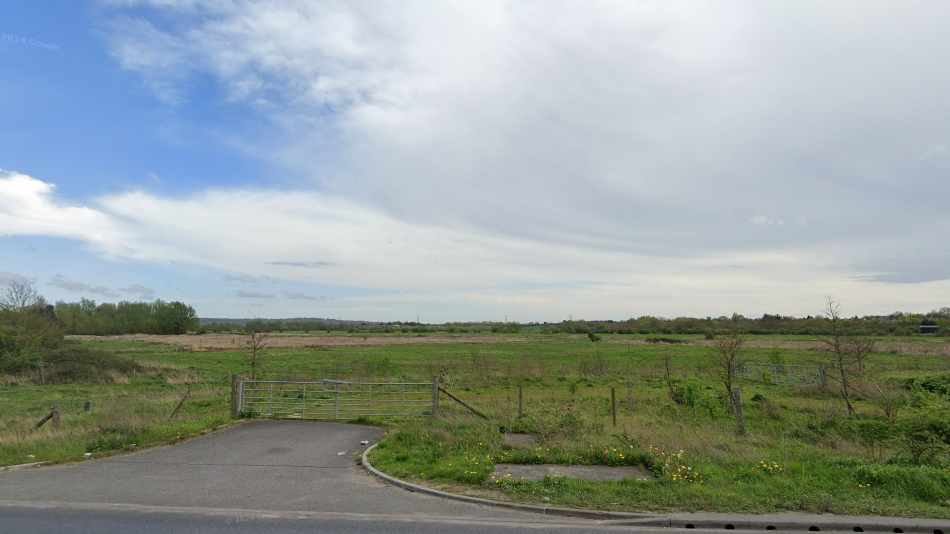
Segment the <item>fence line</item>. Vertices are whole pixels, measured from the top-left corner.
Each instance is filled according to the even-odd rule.
[[[824,370],[819,366],[811,366],[791,365],[756,362],[736,362],[733,371],[733,376],[742,376],[767,382],[777,385],[799,387],[805,387],[815,385],[820,385],[824,383]]]

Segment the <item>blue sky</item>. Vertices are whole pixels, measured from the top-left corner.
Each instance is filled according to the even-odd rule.
[[[911,11],[894,2],[600,2],[557,5],[545,2],[267,2],[255,0],[94,0],[63,3],[43,0],[2,6],[0,18],[0,283],[27,278],[50,300],[185,300],[205,317],[339,316],[375,320],[557,320],[573,317],[622,319],[642,315],[816,314],[828,294],[841,299],[846,315],[930,310],[949,304],[950,274],[947,245],[950,156],[950,39],[944,29],[950,9],[945,2],[921,2]]]

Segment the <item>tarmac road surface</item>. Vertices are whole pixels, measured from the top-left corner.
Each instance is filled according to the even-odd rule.
[[[360,441],[378,442],[383,433],[382,429],[348,424],[261,420],[171,446],[160,447],[125,455],[67,465],[0,472],[0,532],[237,532],[272,525],[262,531],[299,531],[316,532],[315,525],[334,526],[326,532],[446,532],[497,532],[536,525],[593,526],[589,521],[554,518],[454,501],[397,489],[375,478],[357,465],[357,457],[366,447]]]

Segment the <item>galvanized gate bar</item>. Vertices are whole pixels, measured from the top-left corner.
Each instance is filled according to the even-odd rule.
[[[425,416],[433,412],[432,383],[358,383],[330,380],[318,382],[274,381],[241,381],[239,385],[238,412],[249,414],[304,419],[327,419],[346,420],[363,416],[396,417]]]

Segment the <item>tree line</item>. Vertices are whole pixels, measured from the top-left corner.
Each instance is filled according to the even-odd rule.
[[[14,282],[0,290],[0,337],[10,343],[13,338],[44,336],[49,332],[54,337],[69,334],[92,335],[113,335],[139,333],[154,334],[182,334],[198,331],[199,321],[195,310],[190,306],[181,302],[168,302],[161,300],[141,302],[98,303],[84,298],[77,302],[59,301],[51,305],[38,292],[33,284],[26,282]]]
[[[167,302],[160,300],[145,302],[96,303],[95,301],[83,298],[78,302],[68,302],[58,301],[53,308],[55,318],[67,334],[94,335],[114,335],[138,333],[166,335],[184,334],[199,330],[199,322],[195,310],[190,306],[181,302]]]
[[[623,321],[591,321],[575,320],[542,326],[551,333],[605,334],[707,334],[725,329],[738,328],[752,335],[767,335],[771,334],[816,336],[829,334],[838,326],[857,335],[911,335],[920,333],[920,325],[933,325],[937,327],[936,334],[944,336],[950,335],[950,308],[945,307],[925,314],[896,312],[886,316],[872,316],[840,318],[836,325],[826,316],[808,316],[803,318],[766,314],[757,318],[750,318],[737,314],[729,316],[698,318],[681,317],[672,319],[649,316],[644,316]]]

